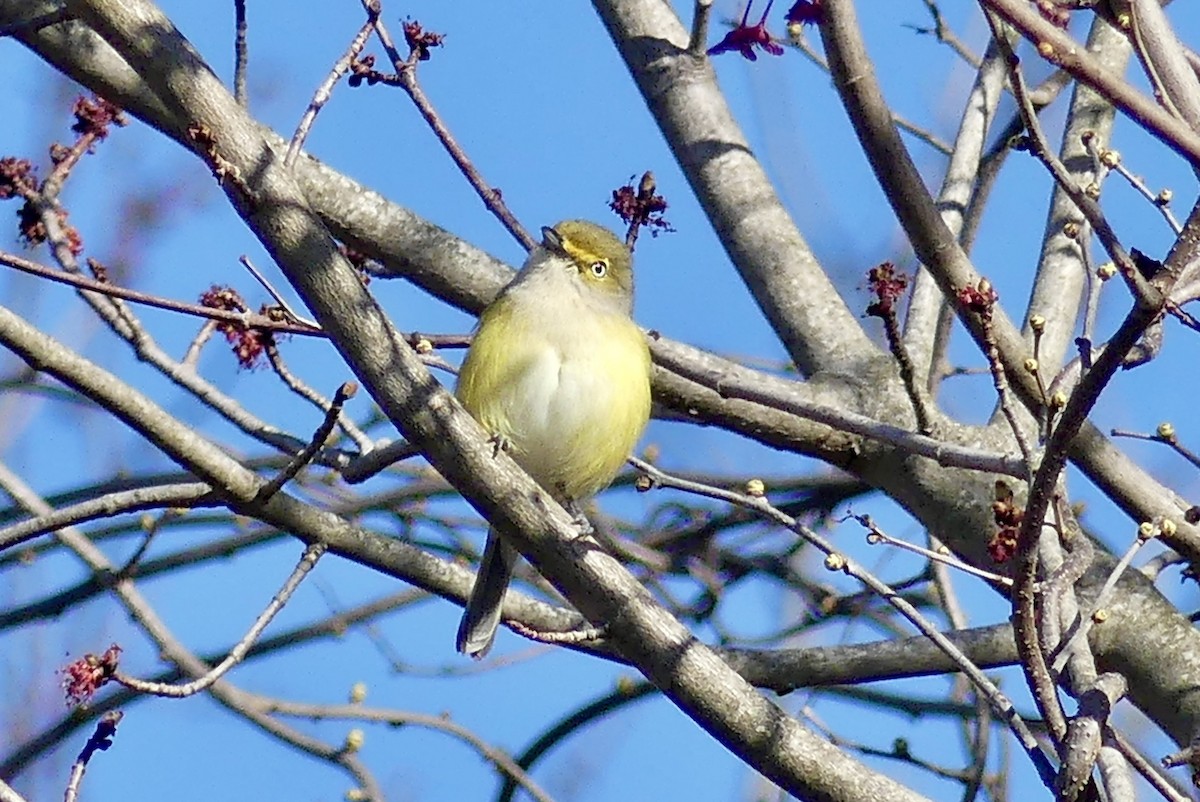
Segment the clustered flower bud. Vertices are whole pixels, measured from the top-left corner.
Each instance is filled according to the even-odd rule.
[[[885,317],[894,313],[896,303],[905,293],[908,282],[908,277],[905,273],[897,271],[893,263],[888,260],[868,270],[868,288],[875,298],[866,308],[866,316]]]
[[[113,643],[102,655],[88,654],[64,667],[61,671],[63,678],[63,685],[69,704],[82,704],[90,700],[97,690],[105,684],[116,670],[119,663],[119,658],[122,648]]]
[[[967,286],[958,290],[957,296],[960,303],[965,306],[968,310],[985,317],[990,317],[994,306],[998,299],[998,295],[986,278],[980,278],[975,287]]]
[[[1012,489],[1004,481],[996,481],[995,494],[992,508],[994,520],[998,528],[987,546],[987,550],[994,561],[998,563],[1005,563],[1016,554],[1018,543],[1018,532],[1024,517],[1025,510],[1023,506],[1016,503]]]
[[[241,368],[251,370],[260,366],[268,348],[275,347],[275,333],[259,328],[250,328],[229,320],[221,320],[216,322],[216,329],[226,337]],[[231,288],[212,284],[209,290],[201,294],[199,301],[201,305],[211,308],[244,313],[248,313],[249,309],[236,291]],[[270,318],[270,308],[263,306],[259,313]]]

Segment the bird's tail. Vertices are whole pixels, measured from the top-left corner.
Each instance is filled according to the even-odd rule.
[[[506,544],[494,529],[489,529],[485,548],[477,575],[457,632],[457,651],[477,659],[484,657],[491,647],[500,623],[504,596],[511,579],[518,554],[516,550]]]

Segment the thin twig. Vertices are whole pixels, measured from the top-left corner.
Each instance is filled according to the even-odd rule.
[[[688,52],[695,57],[700,57],[705,54],[707,41],[709,23],[713,4],[713,0],[696,0],[694,7],[693,18],[690,41],[688,47]]]
[[[276,320],[264,315],[220,309],[184,302],[140,292],[88,277],[80,273],[56,270],[9,253],[0,251],[0,263],[26,273],[107,296],[206,319],[232,323],[247,328],[254,328],[295,335],[321,337],[326,336],[320,328],[312,325],[289,323]]]
[[[127,293],[109,293],[105,284],[83,286],[78,281],[82,272],[53,205],[43,203],[40,215],[49,240],[53,243],[52,253],[63,271],[54,271],[0,252],[0,263],[24,269],[31,265],[44,277],[76,284],[79,296],[114,333],[128,344],[138,358],[152,366],[170,380],[250,436],[274,448],[289,451],[304,443],[249,413],[242,404],[224,393],[202,377],[189,365],[182,364],[166,354],[121,298],[114,296]],[[263,322],[266,327],[298,334],[322,335],[276,322],[268,323],[252,317],[257,322]],[[200,307],[189,313],[209,319],[221,315],[219,310]],[[223,310],[235,316],[228,321],[240,325],[247,313],[241,310]]]
[[[1173,523],[1165,521],[1158,526],[1148,523],[1142,524],[1139,528],[1137,537],[1113,568],[1096,597],[1089,615],[1080,617],[1077,627],[1065,642],[1061,643],[1051,665],[1051,669],[1056,675],[1061,673],[1071,656],[1075,647],[1086,637],[1094,623],[1098,623],[1106,617],[1105,607],[1120,578],[1128,567],[1139,550],[1159,533],[1161,526],[1175,527]]]
[[[200,358],[202,349],[211,339],[218,327],[218,322],[210,319],[204,322],[189,345],[183,357],[180,361],[181,365],[196,369]]]
[[[245,635],[230,651],[223,661],[203,675],[183,684],[173,684],[145,681],[125,675],[118,671],[113,673],[113,680],[130,689],[143,693],[174,698],[181,698],[193,695],[210,687],[242,659],[261,633],[287,602],[326,550],[324,544],[313,544],[306,548],[300,561],[279,591],[255,621]]]
[[[289,389],[324,413],[328,414],[332,411],[331,402],[320,393],[302,381],[287,367],[277,346],[273,341],[268,341],[264,347],[264,351],[272,368]],[[346,413],[339,413],[336,420],[337,425],[353,440],[361,453],[370,450],[374,444],[370,437],[360,429],[356,423]]]
[[[342,638],[353,626],[431,597],[426,591],[408,589],[373,601],[338,614],[259,640],[248,652],[243,662],[249,663],[321,638],[334,639]],[[12,777],[61,742],[62,738],[109,711],[150,699],[126,688],[116,688],[112,694],[94,700],[87,708],[74,708],[17,746],[0,760],[0,775]],[[171,665],[153,677],[156,682],[176,682],[187,675],[179,666]],[[214,664],[225,658],[229,652],[227,648],[199,656],[205,664]],[[1,795],[0,802],[10,802]]]
[[[982,61],[980,57],[971,51],[946,23],[936,0],[923,0],[926,7],[934,23],[932,28],[924,28],[911,24],[906,26],[918,33],[934,35],[939,42],[948,45],[961,59],[977,70],[981,67]]]
[[[1039,422],[1039,442],[1044,444],[1049,435],[1049,431],[1052,423],[1053,408],[1050,402],[1041,366],[1041,345],[1046,323],[1045,318],[1040,315],[1035,315],[1030,318],[1029,324],[1033,334],[1033,359],[1026,363],[1025,367],[1035,378],[1042,406],[1042,414],[1038,416]]]
[[[301,316],[294,311],[283,296],[275,289],[262,272],[258,270],[248,256],[243,254],[238,260],[270,295],[289,317],[293,321],[301,325],[308,326],[319,330],[319,324]]]
[[[896,273],[892,263],[886,262],[869,270],[869,281],[872,291],[878,298],[867,307],[867,315],[881,318],[889,349],[898,365],[902,382],[916,417],[918,432],[923,435],[933,435],[933,430],[929,410],[916,378],[916,371],[904,340],[897,314],[896,303],[908,280],[906,275]]]
[[[930,560],[964,572],[1003,587],[1011,587],[1013,583],[1010,578],[977,568],[956,558],[950,554],[927,548],[892,537],[878,527],[869,516],[850,513],[848,517],[852,518],[868,529],[868,543],[872,544],[885,543],[923,556]]]
[[[1008,382],[995,338],[991,313],[980,313],[985,346],[984,351],[1002,413],[1007,422],[1024,460],[1025,472],[1023,478],[1029,479],[1035,470],[1034,455],[1017,416],[1015,403],[1009,390]],[[980,287],[980,293],[987,294],[990,290],[990,284],[986,288]]]
[[[51,533],[61,528],[97,519],[144,510],[166,507],[205,506],[218,504],[216,498],[210,495],[211,488],[206,483],[192,482],[140,488],[111,493],[17,523],[0,530],[0,551],[19,545],[39,536]]]
[[[486,182],[482,175],[445,124],[440,115],[424,93],[416,77],[418,51],[414,48],[407,59],[402,57],[382,20],[376,17],[374,27],[378,38],[396,71],[395,80],[386,82],[399,86],[407,93],[421,115],[456,165],[490,211],[495,215],[514,238],[528,251],[532,251],[538,244],[504,202],[499,191]],[[364,7],[370,16],[372,4],[371,0],[363,0]]]
[[[1034,587],[1037,575],[1037,547],[1048,509],[1067,459],[1068,445],[1078,432],[1096,401],[1146,327],[1157,315],[1157,309],[1136,305],[1125,319],[1091,369],[1083,375],[1063,410],[1044,450],[1042,461],[1031,483],[1023,519],[1017,534],[1016,567],[1013,574],[1016,584],[1013,595],[1015,612],[1014,627],[1025,673],[1039,707],[1059,748],[1066,733],[1066,722],[1039,638],[1040,629]]]
[[[1142,179],[1125,166],[1119,152],[1108,148],[1101,149],[1098,141],[1093,137],[1084,141],[1089,153],[1093,158],[1098,173],[1102,170],[1115,171],[1127,181],[1131,187],[1156,208],[1164,218],[1173,233],[1178,236],[1182,231],[1182,226],[1175,217],[1169,206],[1174,194],[1168,189],[1153,192]]]
[[[123,716],[120,711],[110,711],[102,716],[95,729],[83,748],[72,766],[64,796],[64,802],[75,802],[78,796],[79,788],[88,764],[93,755],[98,751],[106,751],[112,744],[112,740],[116,733],[116,728]]]
[[[36,205],[48,203],[57,207],[57,199],[65,182],[79,162],[81,158],[92,150],[100,138],[97,132],[90,131],[80,136],[72,146],[58,156],[51,173],[42,184]]]
[[[234,94],[237,104],[243,108],[248,108],[247,71],[248,58],[246,0],[234,0],[235,16],[235,53]]]
[[[973,721],[963,720],[960,725],[964,746],[971,760],[965,772],[963,802],[973,802],[984,783],[990,746],[990,739],[993,722],[991,709],[984,697],[973,689],[968,679],[958,674],[952,683],[951,698],[955,700],[973,700],[977,713]],[[951,626],[956,630],[966,630],[969,625],[969,620],[954,589],[951,573],[947,565],[935,560],[928,567],[938,602]],[[941,553],[948,550],[934,535],[928,534],[933,553]]]
[[[1124,735],[1109,724],[1105,727],[1104,734],[1105,741],[1111,741],[1112,745],[1121,753],[1133,768],[1139,772],[1153,788],[1159,792],[1169,802],[1191,802],[1192,798],[1173,785],[1168,778],[1163,776],[1155,765],[1150,762]]]
[[[339,387],[326,412],[325,417],[306,447],[294,456],[280,473],[260,488],[255,499],[260,502],[268,500],[293,478],[312,460],[324,445],[342,413],[345,402],[357,393],[357,384],[347,381]]]
[[[420,449],[407,441],[399,440],[372,450],[354,459],[341,469],[342,479],[351,485],[363,482],[399,461],[420,455]]]
[[[1094,358],[1095,329],[1102,289],[1107,282],[1106,273],[1102,274],[1098,268],[1097,270],[1091,270],[1086,273],[1088,284],[1088,292],[1081,335],[1080,357],[1081,367],[1085,370],[1089,368]],[[1107,269],[1115,270],[1115,266]]]
[[[334,86],[350,69],[352,64],[364,48],[380,12],[379,5],[367,5],[367,19],[353,39],[346,51],[334,65],[329,74],[316,90],[298,124],[287,150],[284,161],[285,166],[292,167],[306,140],[317,115],[331,97]]]
[[[260,697],[258,703],[263,712],[316,720],[334,719],[384,723],[393,726],[418,726],[447,734],[471,747],[503,773],[518,783],[538,802],[553,802],[553,798],[532,779],[512,758],[507,752],[484,741],[471,729],[452,721],[444,715],[432,715],[394,709],[375,708],[357,704],[324,705],[295,702],[288,700]]]
[[[1118,429],[1110,429],[1111,436],[1152,441],[1166,444],[1196,468],[1200,468],[1200,456],[1180,443],[1173,424],[1164,421],[1158,427],[1155,433],[1151,435]]]

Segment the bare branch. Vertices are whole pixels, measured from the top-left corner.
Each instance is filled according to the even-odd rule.
[[[350,69],[352,64],[358,57],[375,27],[379,12],[378,5],[367,5],[367,19],[353,39],[344,54],[334,65],[326,79],[318,86],[293,135],[285,155],[284,164],[292,168],[305,142],[317,115],[331,97],[333,88],[336,84]]]
[[[112,739],[116,733],[116,729],[123,715],[119,710],[103,714],[94,732],[87,742],[72,766],[64,797],[64,802],[74,802],[78,797],[79,789],[88,764],[95,752],[107,750],[112,744]]]
[[[249,104],[247,85],[247,66],[248,58],[246,4],[245,0],[234,0],[235,18],[235,63],[234,94],[237,102],[244,108],[248,108]]]
[[[203,483],[183,483],[136,489],[108,494],[0,529],[0,550],[14,547],[34,538],[54,531],[65,526],[71,526],[88,521],[141,510],[169,507],[210,505],[217,503],[208,485]]]
[[[147,681],[128,676],[118,671],[113,673],[113,679],[132,690],[148,694],[173,698],[184,698],[208,689],[241,660],[278,612],[282,609],[325,551],[325,546],[317,544],[307,547],[296,567],[278,592],[241,639],[233,647],[225,659],[201,676],[181,685],[167,684]]]

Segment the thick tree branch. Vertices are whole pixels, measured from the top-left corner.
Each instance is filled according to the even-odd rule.
[[[1039,347],[1039,363],[1049,376],[1056,373],[1074,342],[1079,306],[1087,276],[1087,262],[1081,256],[1080,249],[1090,247],[1087,237],[1070,238],[1066,226],[1071,223],[1078,227],[1083,225],[1082,213],[1067,194],[1057,185],[1051,199],[1033,291],[1026,313],[1025,334],[1029,337],[1028,319],[1040,314],[1047,322]],[[1077,84],[1072,96],[1059,154],[1062,162],[1076,184],[1084,188],[1096,178],[1085,142],[1085,133],[1100,143],[1108,143],[1111,137],[1115,113],[1113,106],[1102,96],[1084,84]],[[1098,17],[1093,24],[1088,47],[1106,69],[1118,75],[1124,72],[1131,51],[1121,34]]]
[[[742,278],[802,374],[826,370],[846,373],[854,364],[879,354],[828,278],[786,212],[728,108],[709,59],[688,52],[689,35],[669,3],[662,0],[594,0],[595,7],[643,95],[647,105]]]

